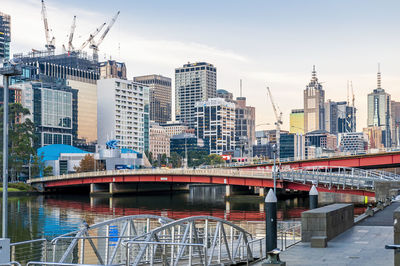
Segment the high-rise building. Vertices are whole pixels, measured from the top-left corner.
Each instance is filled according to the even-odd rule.
[[[356,130],[356,108],[349,105],[346,101],[336,102],[329,100],[324,104],[325,114],[325,130],[333,134],[355,132]]]
[[[348,133],[339,133],[338,135],[338,139],[339,149],[344,152],[349,152],[353,154],[365,151],[368,147],[368,142],[364,133],[360,132],[350,132]]]
[[[217,97],[219,98],[223,98],[225,101],[230,102],[234,102],[233,95],[232,93],[227,91],[228,90],[220,89],[219,89],[215,92],[217,93]]]
[[[174,135],[170,140],[170,151],[171,153],[175,152],[184,157],[186,152],[194,151],[197,152],[209,152],[209,145],[203,139],[197,138],[195,134],[189,133],[180,133],[182,134]]]
[[[400,147],[400,102],[393,101],[391,102],[392,128],[392,134],[391,132],[392,140],[392,146]]]
[[[290,114],[290,131],[288,132],[293,133],[304,134],[304,109],[293,109]]]
[[[176,121],[168,121],[168,122],[164,124],[160,124],[166,131],[167,134],[170,138],[176,135],[184,133],[188,131],[188,126],[185,125],[180,122]]]
[[[322,86],[318,81],[317,74],[316,76],[315,66],[313,66],[312,77],[310,83],[306,87],[304,91],[304,129],[305,133],[317,130],[324,130],[324,124],[325,126],[324,119],[325,114],[324,112],[325,92]]]
[[[196,123],[195,104],[201,101],[206,101],[210,98],[216,98],[216,87],[217,81],[216,68],[211,64],[204,62],[199,62],[197,63],[189,63],[175,69],[175,110],[176,120],[180,121],[192,128],[194,128]]]
[[[197,102],[195,106],[196,118],[195,128],[197,137],[205,140],[209,145],[210,154],[217,154],[221,155],[226,151],[232,151],[235,147],[235,104],[227,102],[223,99],[219,98],[212,98],[205,101]]]
[[[18,58],[29,68],[24,70],[28,70],[30,77],[25,76],[20,79],[25,81],[29,80],[39,80],[46,83],[48,79],[61,79],[65,80],[67,85],[74,89],[78,90],[78,137],[79,143],[94,144],[97,140],[97,90],[96,83],[99,78],[99,68],[97,62],[92,61],[84,52],[72,52],[65,54],[55,55],[51,52],[34,51],[27,54],[14,54],[14,58]],[[14,79],[18,81],[19,79]]]
[[[133,80],[140,83],[144,84],[149,87],[150,99],[150,109],[149,113],[150,117],[150,120],[159,123],[164,123],[171,120],[171,107],[172,101],[171,90],[171,79],[163,76],[153,74],[155,75],[150,75],[134,77]]]
[[[378,69],[377,78],[377,87],[372,93],[368,94],[368,118],[367,123],[368,127],[380,127],[382,130],[382,142],[386,148],[391,146],[391,132],[392,128],[391,113],[391,98],[390,94],[386,93],[384,89],[381,86],[381,73]]]
[[[72,145],[77,137],[77,123],[78,113],[77,109],[78,91],[70,87],[65,85],[65,82],[57,83],[27,82],[13,85],[13,87],[18,88],[22,91],[22,105],[30,111],[30,115],[25,116],[34,122],[35,128],[36,142],[34,143],[35,147],[40,147],[53,144],[61,144]]]
[[[10,57],[10,52],[11,32],[11,17],[8,15],[1,12],[0,13],[0,61],[3,59],[9,59]]]
[[[255,108],[250,106],[246,106],[246,97],[237,97],[235,103],[236,101],[235,110],[235,144],[237,148],[241,148],[245,152],[250,153],[251,146],[255,144]]]
[[[154,159],[157,160],[158,158],[164,154],[168,157],[170,156],[170,138],[167,134],[165,129],[157,123],[152,122],[150,123],[149,136],[149,151]]]
[[[363,133],[368,137],[368,149],[382,149],[384,148],[384,144],[382,142],[383,137],[382,136],[382,128],[380,127],[375,126],[371,127],[368,127],[363,129]]]
[[[100,79],[118,78],[123,79],[127,79],[126,76],[126,72],[127,72],[125,63],[121,62],[117,62],[114,60],[107,60],[109,61],[101,62],[99,63]]]
[[[113,78],[99,80],[97,84],[98,92],[98,144],[103,148],[108,140],[118,140],[118,147],[132,149],[138,152],[142,153],[148,149],[149,127],[148,121],[146,122],[147,111],[146,107],[148,100],[148,87],[136,82],[120,79]]]

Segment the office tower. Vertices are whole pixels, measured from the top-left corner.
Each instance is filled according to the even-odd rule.
[[[339,149],[344,152],[349,152],[352,154],[363,152],[368,148],[368,142],[364,133],[360,132],[351,132],[347,133],[339,133],[338,136]]]
[[[304,109],[293,109],[290,114],[290,131],[288,132],[293,133],[304,134]]]
[[[1,12],[0,13],[0,62],[4,59],[9,59],[10,57],[10,52],[11,32],[11,17],[8,15]]]
[[[123,79],[127,79],[126,76],[126,67],[125,63],[121,62],[117,62],[114,60],[107,60],[109,61],[101,62],[99,63],[100,79],[118,78]]]
[[[168,158],[170,155],[170,138],[167,134],[166,130],[161,126],[155,122],[151,122],[150,124],[149,137],[149,151],[151,154],[153,159],[155,160],[159,160],[160,156],[164,155],[165,154]]]
[[[280,156],[278,156],[282,159],[287,159],[291,158],[292,160],[295,156],[295,138],[296,134],[285,133],[280,135]]]
[[[201,101],[206,101],[210,98],[216,98],[216,68],[211,64],[204,62],[199,62],[197,63],[189,63],[175,69],[175,110],[176,120],[180,121],[192,128],[194,128],[196,123],[195,104]]]
[[[392,125],[392,134],[391,132],[392,140],[392,146],[396,146],[396,147],[400,146],[400,102],[392,101],[391,104]]]
[[[318,81],[317,74],[316,76],[315,66],[313,66],[312,77],[310,83],[306,87],[304,91],[304,129],[305,133],[310,132],[316,130],[324,130],[324,111],[325,93],[321,85]]]
[[[118,140],[118,147],[132,149],[138,152],[142,153],[147,149],[148,151],[149,126],[145,116],[148,116],[146,107],[148,100],[148,88],[141,83],[120,79],[113,78],[111,79],[102,79],[97,82],[98,94],[98,117],[99,121],[98,126],[98,144],[103,148],[108,140]]]
[[[243,153],[250,153],[251,148],[255,141],[255,108],[250,106],[246,106],[246,97],[237,97],[235,103],[235,143],[236,147],[241,149]]]
[[[22,90],[22,105],[30,111],[30,115],[24,116],[32,120],[35,126],[35,134],[37,137],[34,147],[40,147],[53,144],[61,144],[72,145],[77,137],[77,127],[78,111],[77,107],[78,95],[78,91],[68,86],[64,82],[58,83],[26,82],[22,83],[14,84],[13,87]]]
[[[150,120],[159,123],[164,123],[171,120],[171,107],[172,101],[171,90],[171,79],[163,76],[154,74],[150,75],[134,77],[133,80],[140,83],[145,84],[145,86],[149,87],[150,99]]]
[[[197,102],[195,105],[195,115],[196,119],[195,128],[197,137],[205,140],[209,145],[210,154],[217,154],[221,155],[226,151],[232,151],[235,147],[235,104],[227,102],[220,98],[212,98],[205,101]]]
[[[233,95],[232,93],[227,91],[228,90],[220,89],[219,89],[215,92],[217,93],[217,97],[219,98],[223,98],[225,101],[230,102],[234,102]]]
[[[31,80],[39,80],[43,82],[50,80],[61,79],[66,81],[66,85],[74,89],[78,90],[78,133],[77,142],[73,145],[82,144],[81,148],[86,149],[90,146],[94,146],[94,144],[97,140],[97,90],[96,83],[99,78],[99,71],[98,64],[90,59],[84,52],[73,52],[66,54],[55,55],[51,52],[45,51],[34,51],[27,54],[14,54],[14,58],[18,58],[27,66],[23,67],[29,72],[30,77],[25,76],[20,79],[24,81]],[[89,148],[93,149],[94,147]]]
[[[202,139],[198,138],[195,134],[189,133],[180,133],[182,134],[174,135],[170,140],[170,151],[171,153],[175,152],[179,154],[180,156],[185,157],[185,153],[188,152],[194,151],[195,152],[205,152],[209,153],[209,145]]]
[[[329,100],[324,104],[325,114],[325,130],[333,134],[355,132],[356,130],[356,108],[349,105],[346,101],[336,102]]]
[[[386,148],[391,146],[391,132],[392,128],[391,113],[391,98],[390,94],[386,93],[384,89],[381,86],[381,73],[378,69],[377,78],[377,87],[372,93],[368,94],[368,122],[367,120],[368,127],[380,127],[382,130],[382,142]]]
[[[381,127],[373,126],[372,127],[368,127],[363,129],[363,133],[368,137],[368,149],[382,149],[384,148],[384,144],[382,143],[383,137],[383,131]]]

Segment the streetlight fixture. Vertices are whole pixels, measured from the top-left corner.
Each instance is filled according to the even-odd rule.
[[[18,62],[14,60],[10,60],[9,62],[4,62],[3,66],[0,70],[0,75],[3,75],[3,85],[4,89],[3,98],[3,176],[3,188],[2,221],[2,237],[7,239],[8,215],[8,153],[8,112],[9,90],[8,86],[9,82],[9,77],[13,76],[17,76],[22,74],[22,67]]]

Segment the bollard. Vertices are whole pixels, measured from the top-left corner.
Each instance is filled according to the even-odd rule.
[[[313,209],[318,208],[318,192],[315,186],[316,185],[313,185],[309,192],[310,208],[309,206],[310,210]]]
[[[279,255],[280,251],[277,247],[277,199],[272,189],[270,189],[265,199],[266,224],[266,247],[265,251],[266,251],[265,257],[267,258],[261,265],[286,265],[286,263],[279,260]]]
[[[277,199],[272,189],[270,189],[267,195],[265,200],[266,218],[266,252],[274,250],[277,246]]]
[[[400,243],[400,208],[398,208],[394,211],[393,215],[394,225],[393,227],[394,231],[394,243],[395,245],[399,245]],[[399,250],[395,250],[394,253],[394,265],[396,266],[400,266],[400,254]]]

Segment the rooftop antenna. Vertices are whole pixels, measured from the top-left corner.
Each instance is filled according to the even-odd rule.
[[[349,105],[350,104],[349,99],[349,80],[347,80],[347,105]]]
[[[240,79],[240,97],[242,97],[242,79]]]
[[[381,76],[380,67],[380,63],[378,63],[378,67],[377,80],[377,88],[380,89],[381,89]]]

